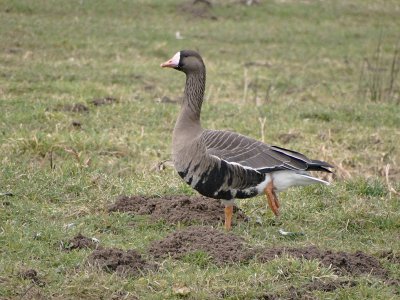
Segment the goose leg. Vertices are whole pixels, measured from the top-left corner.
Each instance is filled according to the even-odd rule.
[[[225,210],[224,208],[225,216],[225,228],[228,232],[231,228],[232,219],[233,211],[233,206],[232,204],[230,205],[225,205]]]
[[[269,182],[264,191],[266,195],[268,202],[269,205],[275,216],[278,216],[279,214],[279,207],[280,207],[278,199],[274,190],[273,181]]]

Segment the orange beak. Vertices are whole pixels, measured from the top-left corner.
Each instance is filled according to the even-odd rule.
[[[172,59],[169,60],[161,64],[160,67],[164,68],[168,67],[169,68],[173,68],[177,67],[176,63],[174,63]]]
[[[170,68],[174,68],[178,67],[180,60],[180,52],[177,52],[172,58],[165,62],[160,65],[160,66],[164,68],[166,67]]]

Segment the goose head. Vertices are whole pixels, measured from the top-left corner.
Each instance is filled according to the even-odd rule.
[[[186,74],[204,70],[205,66],[203,61],[200,55],[196,51],[190,50],[183,50],[176,53],[172,58],[165,62],[160,65],[161,67],[166,68],[172,68],[185,73]]]

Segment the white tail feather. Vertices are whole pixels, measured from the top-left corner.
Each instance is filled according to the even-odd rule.
[[[278,172],[272,172],[273,182],[277,192],[285,190],[290,187],[295,186],[304,186],[313,184],[318,183],[329,185],[329,182],[324,180],[313,177],[307,173],[302,173],[291,171],[278,171]]]
[[[311,175],[301,174],[302,176],[307,177],[312,180],[326,185],[330,185],[330,182],[314,177],[310,176]]]

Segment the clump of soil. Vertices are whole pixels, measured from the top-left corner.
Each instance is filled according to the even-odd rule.
[[[33,283],[39,286],[45,286],[45,282],[41,280],[38,276],[38,272],[34,269],[29,269],[21,271],[20,271],[18,275],[21,278],[25,280],[29,280]]]
[[[140,196],[131,196],[133,197],[123,196],[119,197],[115,203],[109,207],[109,212],[113,212],[117,211],[122,212],[127,212],[139,215],[151,215],[153,219],[161,219],[173,224],[180,223],[189,224],[195,222],[210,225],[216,225],[222,223],[224,220],[224,205],[218,200],[201,196],[190,197],[182,195],[184,196],[166,196],[161,198]],[[234,210],[234,221],[246,221],[248,219],[244,213],[235,207]]]
[[[74,128],[80,129],[82,127],[82,123],[79,121],[72,121],[72,123],[71,123]]]
[[[321,258],[321,263],[326,266],[331,266],[339,273],[344,273],[360,275],[361,274],[366,274],[370,273],[377,276],[381,276],[385,277],[388,273],[387,270],[382,267],[379,261],[375,258],[360,251],[354,253],[340,252],[324,251],[323,255]]]
[[[108,208],[108,212],[125,212],[140,215],[149,215],[153,212],[157,202],[156,198],[149,197],[143,196],[120,196],[115,203]],[[168,201],[166,198],[162,198],[165,199]]]
[[[96,250],[90,255],[88,259],[91,264],[101,267],[104,271],[111,272],[115,272],[120,275],[127,276],[137,276],[146,271],[155,269],[155,265],[144,260],[139,253],[134,250],[129,250],[125,251],[120,249],[114,248],[103,248]]]
[[[63,248],[68,251],[76,249],[93,249],[97,248],[99,249],[101,248],[96,241],[91,238],[86,237],[81,234],[79,234],[74,237],[68,241],[63,244]]]
[[[33,269],[30,269],[22,271],[19,274],[20,277],[25,280],[31,280],[36,281],[38,279],[37,275],[38,275],[37,271]]]
[[[332,269],[337,273],[361,275],[359,274],[371,274],[384,277],[387,277],[387,272],[381,265],[377,259],[360,251],[354,253],[342,252],[335,252],[328,250],[321,250],[313,246],[309,247],[301,248],[275,248],[265,249],[260,252],[258,259],[262,262],[266,262],[285,254],[298,258],[302,258],[308,260],[316,259],[320,261],[322,265],[333,268]]]
[[[91,100],[91,103],[96,106],[107,105],[112,104],[118,101],[117,100],[117,99],[113,97],[105,97],[103,98],[99,98]]]
[[[174,232],[166,237],[162,240],[153,242],[148,251],[156,258],[164,258],[170,256],[173,258],[179,259],[187,254],[198,251],[204,251],[211,257],[216,264],[221,265],[236,262],[247,261],[253,256],[254,252],[248,248],[240,237],[209,227],[197,226],[199,227],[190,227],[186,229]]]

